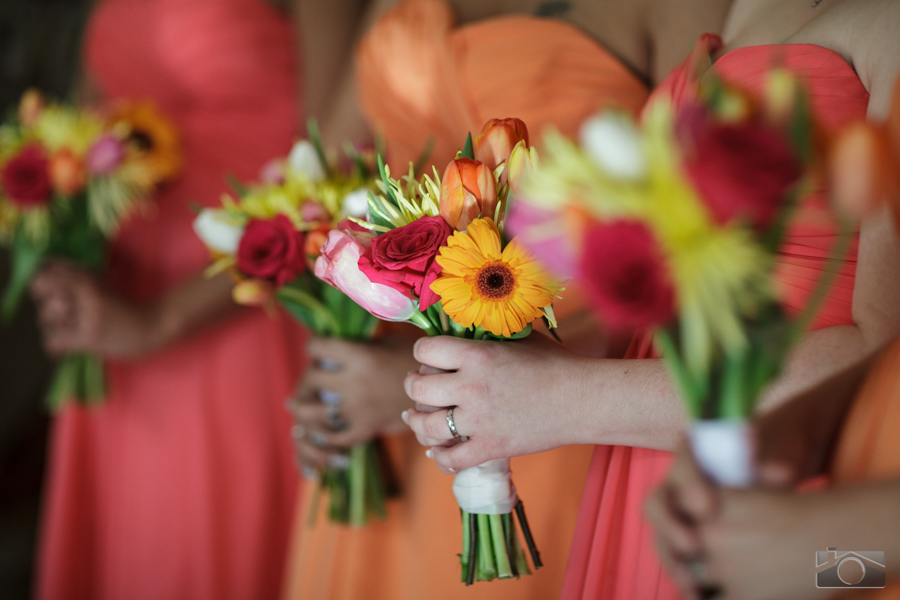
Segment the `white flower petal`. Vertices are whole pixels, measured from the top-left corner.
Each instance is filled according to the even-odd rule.
[[[193,229],[198,236],[210,249],[223,254],[230,255],[236,254],[239,243],[244,231],[243,225],[239,224],[236,219],[225,211],[220,209],[203,209],[193,222]]]
[[[288,161],[288,166],[295,174],[304,175],[312,182],[318,182],[324,180],[326,175],[325,169],[320,160],[312,143],[307,140],[301,140],[296,143],[289,154]]]
[[[580,130],[580,144],[597,165],[606,173],[612,177],[624,180],[640,180],[646,175],[647,168],[645,156],[641,144],[641,135],[631,118],[624,114],[610,111],[590,118],[583,123]]]

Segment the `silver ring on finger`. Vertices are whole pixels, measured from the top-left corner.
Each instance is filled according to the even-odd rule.
[[[693,557],[687,563],[688,569],[696,585],[698,595],[701,600],[711,600],[723,596],[723,588],[714,582],[710,576],[708,570],[707,565],[701,557]]]
[[[341,413],[340,405],[333,405],[329,404],[326,408],[327,412],[327,422],[330,429],[336,432],[344,431],[349,428],[349,422],[345,419],[343,417]]]
[[[339,392],[326,389],[321,389],[317,391],[317,396],[320,402],[321,402],[327,406],[336,406],[341,404],[343,400],[343,395]]]
[[[461,437],[457,429],[454,419],[453,415],[454,407],[448,409],[446,416],[447,425],[453,438],[459,438]]]

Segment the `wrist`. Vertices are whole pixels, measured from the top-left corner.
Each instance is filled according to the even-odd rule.
[[[184,320],[163,299],[145,310],[145,320],[148,333],[148,351],[151,352],[165,348],[181,337],[184,331]]]

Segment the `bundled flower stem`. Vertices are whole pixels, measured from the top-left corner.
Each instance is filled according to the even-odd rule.
[[[231,271],[238,280],[232,294],[238,303],[259,306],[274,314],[276,303],[316,335],[362,342],[372,340],[380,320],[343,293],[313,275],[309,267],[322,250],[339,252],[342,248],[326,244],[330,232],[349,217],[365,215],[368,190],[372,183],[369,153],[348,146],[346,151],[349,162],[344,169],[329,158],[319,138],[315,121],[309,124],[310,140],[298,141],[286,158],[273,160],[262,170],[261,183],[250,185],[232,182],[236,197],[224,196],[222,208],[202,210],[195,221],[195,231],[208,247],[215,260],[207,274]],[[383,445],[377,439],[355,445],[346,453],[347,467],[327,466],[320,475],[319,490],[327,492],[329,521],[363,527],[370,517],[386,518],[385,502],[399,493]],[[334,411],[331,427],[336,430],[346,426],[339,414],[339,405],[332,403],[328,407]],[[314,523],[318,510],[318,495],[310,508],[309,523]]]
[[[502,234],[511,187],[520,179],[523,170],[532,168],[537,155],[528,146],[527,128],[519,119],[490,120],[474,143],[470,135],[463,149],[439,177],[436,170],[417,181],[412,165],[407,175],[397,181],[379,158],[378,192],[369,195],[368,221],[353,220],[368,232],[333,230],[316,266],[316,275],[341,290],[373,314],[385,320],[411,322],[431,336],[448,335],[467,339],[504,341],[524,338],[532,332],[532,321],[542,318],[550,329],[555,326],[551,304],[561,287],[540,268],[516,239],[505,243]],[[536,569],[542,564],[511,477],[508,459],[498,459],[457,473],[453,489],[461,509],[463,550],[460,555],[463,581],[469,584],[531,573],[518,540],[515,511]]]
[[[32,278],[48,258],[64,259],[97,273],[104,267],[107,242],[117,232],[121,222],[142,206],[157,187],[177,176],[181,159],[178,136],[173,126],[148,103],[120,102],[103,114],[45,102],[37,91],[28,91],[21,100],[18,117],[0,126],[0,242],[9,243],[12,263],[11,277],[0,304],[0,317],[6,322],[13,316]],[[70,353],[60,360],[49,389],[47,401],[54,412],[71,400],[87,405],[100,403],[106,394],[105,376],[101,357],[87,353]]]

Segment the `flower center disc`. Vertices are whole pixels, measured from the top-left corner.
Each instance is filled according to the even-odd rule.
[[[516,280],[512,271],[506,264],[500,263],[494,263],[486,266],[477,273],[476,280],[476,286],[480,295],[486,298],[493,299],[500,299],[509,295],[514,291]]]

